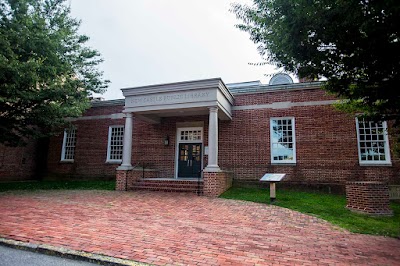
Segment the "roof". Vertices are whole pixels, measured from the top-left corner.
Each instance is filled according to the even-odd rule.
[[[273,85],[263,84],[259,81],[253,81],[234,83],[226,84],[226,87],[232,95],[248,94],[270,92],[288,90],[294,90],[315,89],[320,88],[323,82],[311,82],[297,83]],[[123,105],[125,104],[125,99],[115,99],[117,100],[95,101],[91,103],[92,107],[114,106]],[[177,83],[172,83],[172,85],[180,84],[181,82]],[[169,85],[167,84],[160,84],[159,86]],[[140,87],[141,88],[145,88],[148,86]]]

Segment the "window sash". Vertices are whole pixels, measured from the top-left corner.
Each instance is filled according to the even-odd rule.
[[[122,162],[123,150],[124,127],[125,126],[110,126],[109,129],[108,139],[107,158],[106,162]]]
[[[357,141],[359,161],[360,165],[370,165],[387,164],[391,164],[389,143],[388,138],[387,129],[387,125],[386,121],[375,123],[377,122],[366,121],[362,118],[356,118]]]
[[[281,117],[277,118],[270,118],[270,145],[271,163],[283,163],[281,164],[290,163],[296,163],[296,151],[295,128],[295,119],[292,117]]]
[[[62,148],[61,161],[74,161],[75,152],[76,140],[76,129],[72,128],[73,129],[65,129],[64,131],[64,135]]]

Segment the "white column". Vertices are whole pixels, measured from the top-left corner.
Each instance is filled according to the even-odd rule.
[[[116,169],[121,170],[128,170],[132,169],[131,159],[132,149],[132,124],[133,126],[132,117],[132,113],[126,113],[123,144],[123,155],[122,164]]]
[[[205,170],[206,171],[208,172],[219,171],[220,169],[218,165],[218,107],[209,107],[209,120],[208,141],[209,152],[208,155],[208,164]]]

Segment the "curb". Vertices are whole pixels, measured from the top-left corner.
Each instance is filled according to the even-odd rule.
[[[13,240],[0,237],[0,245],[17,249],[29,251],[48,255],[77,260],[89,262],[94,263],[101,265],[112,266],[148,266],[152,264],[142,263],[130,260],[123,259],[102,255],[82,251],[72,250],[67,248],[57,247],[45,244],[36,244]]]

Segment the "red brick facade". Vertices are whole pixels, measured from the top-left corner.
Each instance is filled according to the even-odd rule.
[[[361,181],[354,181],[352,182],[347,182],[346,187],[347,208],[353,211],[370,215],[383,216],[389,216],[393,214],[393,212],[390,208],[389,193],[388,185],[386,183],[374,181],[365,182]]]
[[[346,180],[380,180],[392,183],[400,183],[399,167],[399,160],[392,154],[392,166],[388,167],[382,166],[360,166],[358,159],[357,139],[355,118],[348,114],[340,112],[328,105],[322,106],[296,107],[282,110],[260,109],[256,110],[234,111],[233,120],[228,122],[220,122],[220,132],[219,147],[220,155],[219,159],[220,165],[234,171],[234,179],[247,180],[254,180],[261,177],[265,172],[276,173],[287,173],[286,181],[310,183],[339,183],[344,184]],[[270,117],[295,117],[296,148],[297,160],[296,165],[272,165],[270,149]],[[246,97],[256,97],[252,95]]]
[[[320,89],[291,89],[242,94],[234,94],[235,101],[231,121],[219,121],[219,147],[218,163],[221,169],[231,171],[234,180],[249,181],[258,181],[265,172],[287,174],[286,182],[329,184],[344,184],[348,181],[380,181],[392,184],[400,184],[400,161],[392,152],[391,157],[392,166],[360,166],[358,159],[356,125],[354,116],[340,112],[325,102],[335,99]],[[123,102],[116,101],[110,104],[106,102],[97,105],[86,112],[83,118],[75,121],[77,138],[74,163],[60,162],[63,134],[50,139],[47,168],[47,178],[104,179],[115,179],[117,164],[106,163],[109,125],[124,125],[124,119],[119,116],[109,117],[113,114],[122,114]],[[137,119],[133,113],[133,129],[132,160],[133,166],[140,167],[144,165],[146,169],[156,169],[157,178],[175,178],[176,138],[177,127],[184,122],[196,122],[203,125],[203,147],[208,145],[208,115],[194,116],[166,117],[161,119],[161,123],[153,124]],[[295,117],[296,151],[296,164],[282,165],[271,165],[270,138],[270,117]],[[274,107],[265,105],[283,102],[300,103],[289,107],[281,106]],[[169,136],[170,143],[167,147],[163,143],[165,136]],[[203,168],[207,165],[207,156],[203,155]],[[4,177],[4,170],[0,169],[0,178]],[[26,169],[20,171],[21,175],[30,171]],[[8,166],[2,169],[13,169]]]
[[[37,154],[38,142],[31,140],[27,146],[21,147],[7,147],[0,144],[0,181],[17,181],[28,180],[36,178],[38,174],[37,163]]]
[[[142,171],[135,169],[131,169],[133,170],[116,170],[116,190],[121,191],[125,191],[131,189],[136,182],[142,178]]]
[[[216,197],[220,195],[232,186],[232,176],[230,172],[226,172],[223,171],[219,172],[204,172],[203,174],[204,186],[204,195],[211,197]]]
[[[114,179],[116,174],[115,170],[118,164],[106,163],[107,154],[108,132],[109,126],[116,125],[124,125],[124,119],[95,119],[91,120],[79,120],[73,123],[76,127],[76,138],[75,158],[73,163],[65,162],[61,162],[61,154],[63,139],[63,134],[62,132],[57,136],[50,139],[48,159],[48,179],[68,178],[81,179]],[[84,117],[110,115],[116,113],[121,113],[123,106],[118,104],[118,106],[96,107],[91,108],[85,113]]]

